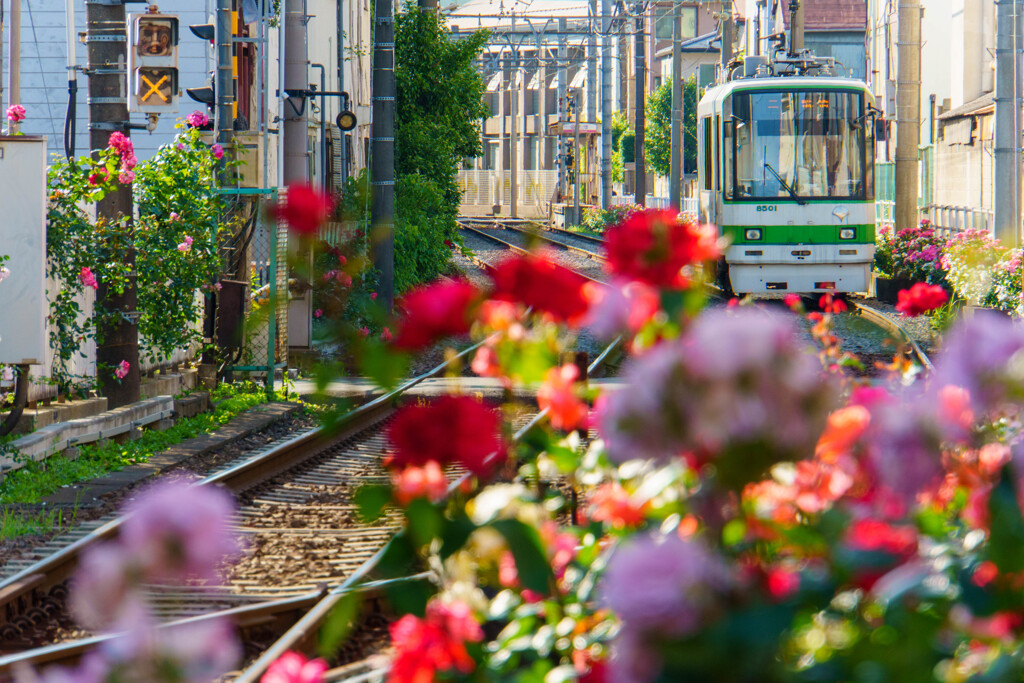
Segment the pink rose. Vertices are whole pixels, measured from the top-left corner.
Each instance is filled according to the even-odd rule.
[[[122,170],[118,177],[120,183],[125,184],[129,184],[133,182],[135,178],[135,173],[130,170]]]
[[[17,123],[26,119],[26,110],[21,104],[16,104],[8,107],[6,111],[6,118],[13,123]]]
[[[218,142],[212,146],[212,152],[214,157],[218,160],[222,159],[224,155],[224,151],[222,146]]]
[[[178,251],[184,253],[190,251],[192,244],[193,244],[193,240],[190,236],[186,235],[183,242],[178,244],[177,247]]]
[[[98,289],[98,284],[96,279],[90,268],[86,267],[83,267],[80,272],[79,277],[80,281],[83,286],[90,287],[94,289]]]
[[[186,122],[192,127],[198,128],[205,126],[209,123],[209,117],[204,113],[198,110],[194,111],[186,117]]]
[[[126,360],[122,360],[118,366],[114,373],[116,377],[120,380],[125,378],[129,373],[130,368],[130,364]]]

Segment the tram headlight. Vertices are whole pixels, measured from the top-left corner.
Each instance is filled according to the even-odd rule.
[[[760,241],[762,238],[762,233],[761,229],[757,228],[745,229],[745,239],[749,241]]]
[[[856,228],[844,228],[840,230],[840,239],[845,240],[851,240],[855,239],[856,235]]]

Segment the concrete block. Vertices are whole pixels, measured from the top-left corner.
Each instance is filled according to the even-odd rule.
[[[143,434],[143,430],[138,427],[132,427],[130,431],[127,434],[127,441],[135,441],[141,438]]]
[[[211,408],[209,393],[205,392],[198,392],[186,396],[174,399],[174,411],[177,418],[184,418],[193,417],[204,412],[208,412]]]
[[[70,461],[76,461],[80,455],[80,448],[73,446],[68,448],[63,451],[63,457]]]
[[[174,423],[173,419],[164,418],[150,425],[150,429],[157,431],[165,431],[173,427]]]

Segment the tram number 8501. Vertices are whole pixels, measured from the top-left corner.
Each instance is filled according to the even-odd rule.
[[[759,205],[755,208],[757,212],[776,212],[779,208],[775,205]]]

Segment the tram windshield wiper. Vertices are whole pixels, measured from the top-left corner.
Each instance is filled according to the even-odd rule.
[[[796,201],[798,205],[803,205],[806,203],[784,179],[780,175],[770,164],[768,161],[765,161],[764,167],[771,172],[773,176],[777,179],[782,186],[792,197]]]

